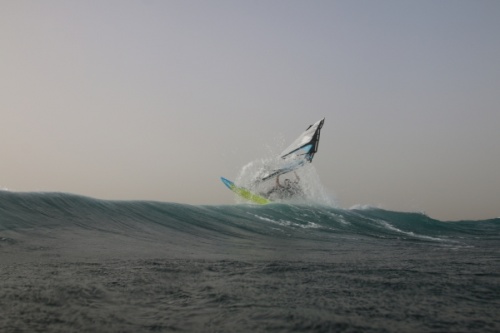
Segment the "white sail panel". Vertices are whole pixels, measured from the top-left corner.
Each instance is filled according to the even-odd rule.
[[[279,155],[281,162],[278,162],[278,167],[261,177],[261,182],[272,177],[290,172],[302,166],[307,162],[311,162],[318,148],[320,135],[320,131],[324,122],[324,117],[323,119],[309,126],[304,133],[303,133],[288,147]]]
[[[303,133],[288,147],[280,154],[280,158],[285,158],[291,154],[298,154],[296,155],[315,153],[319,142],[320,131],[324,122],[324,118],[314,124],[309,126],[304,133]],[[312,161],[312,156],[310,158]]]

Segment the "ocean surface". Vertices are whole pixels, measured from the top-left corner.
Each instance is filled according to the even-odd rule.
[[[500,219],[447,222],[435,220],[423,214],[396,212],[372,208],[343,210],[326,205],[293,204],[200,206],[182,204],[139,201],[108,201],[61,193],[21,193],[0,190],[0,332],[500,332]]]

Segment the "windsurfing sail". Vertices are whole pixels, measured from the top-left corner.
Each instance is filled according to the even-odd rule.
[[[322,128],[325,118],[322,119],[312,125],[311,125],[287,148],[278,156],[280,157],[277,168],[273,169],[272,171],[265,174],[260,178],[260,181],[264,181],[273,177],[290,172],[302,166],[307,163],[310,163],[318,149],[321,128]]]

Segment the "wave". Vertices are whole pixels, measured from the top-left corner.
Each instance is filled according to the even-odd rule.
[[[292,204],[279,203],[262,206],[242,204],[230,205],[194,205],[145,201],[118,201],[102,200],[65,193],[23,193],[0,191],[0,232],[11,230],[52,230],[72,228],[135,237],[170,235],[175,234],[184,238],[211,239],[221,239],[292,238],[316,241],[337,240],[347,236],[354,236],[366,239],[390,239],[417,242],[454,242],[466,238],[500,239],[500,219],[473,221],[446,222],[433,219],[421,213],[394,212],[376,208],[351,209],[347,210],[324,205]]]

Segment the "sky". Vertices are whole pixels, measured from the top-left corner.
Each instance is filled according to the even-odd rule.
[[[326,116],[319,149],[313,163],[321,182],[343,209],[356,205],[370,205],[390,210],[421,212],[442,220],[481,219],[500,217],[500,1],[479,0],[407,1],[403,0],[305,1],[288,0],[222,1],[166,1],[143,0],[45,1],[1,0],[0,19],[0,188],[16,191],[58,191],[116,200],[149,200],[195,204],[234,204],[233,194],[218,180],[221,175],[233,180],[246,163],[263,157],[278,140],[292,141],[309,125]]]

